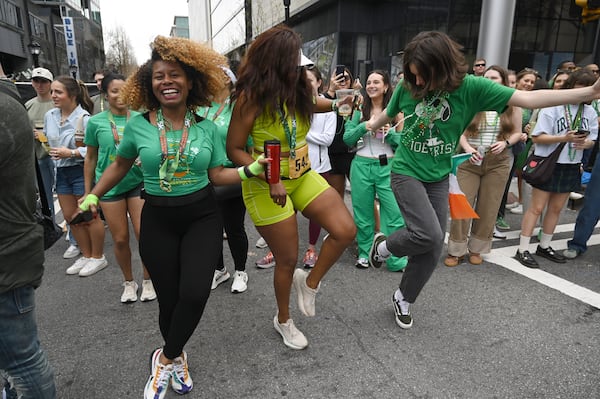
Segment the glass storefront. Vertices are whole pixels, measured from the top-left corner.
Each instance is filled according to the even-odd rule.
[[[346,64],[363,79],[370,70],[378,68],[390,70],[394,76],[400,64],[400,53],[407,42],[417,33],[426,30],[438,30],[445,31],[464,47],[465,54],[470,63],[476,56],[478,35],[480,26],[481,0],[437,0],[371,1],[346,0],[335,2],[329,2],[305,11],[301,18],[290,20],[291,24],[305,39],[305,51],[314,48],[324,48],[318,54],[318,65],[327,76],[334,64]],[[512,40],[508,68],[519,70],[527,66],[538,70],[543,77],[550,78],[561,61],[572,60],[578,65],[583,66],[595,62],[598,43],[598,21],[583,25],[580,21],[581,9],[574,4],[574,0],[532,0],[517,2],[512,33],[508,31],[506,37],[497,40]]]

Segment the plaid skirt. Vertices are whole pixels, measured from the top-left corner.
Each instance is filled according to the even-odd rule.
[[[564,193],[581,190],[581,177],[580,164],[556,164],[552,178],[543,184],[532,186],[538,189],[548,192],[559,193]]]

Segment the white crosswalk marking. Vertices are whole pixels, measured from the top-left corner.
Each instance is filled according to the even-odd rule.
[[[493,249],[490,253],[483,256],[485,261],[491,263],[498,265],[531,279],[590,305],[600,309],[600,294],[544,271],[540,269],[534,269],[528,268],[522,265],[514,258],[518,245]],[[553,240],[551,245],[554,250],[561,251],[567,248],[567,241],[571,238],[565,239]],[[573,231],[575,224],[565,224],[556,226],[555,233]],[[600,244],[600,234],[594,234],[587,243],[588,246]],[[512,231],[507,233],[508,238],[514,239],[519,237],[520,231]],[[532,244],[530,249],[534,254],[537,244]],[[599,223],[596,227],[600,227]]]

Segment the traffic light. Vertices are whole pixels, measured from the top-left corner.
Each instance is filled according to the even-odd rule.
[[[600,0],[575,0],[576,5],[582,8],[581,17],[584,24],[593,20],[600,19]]]

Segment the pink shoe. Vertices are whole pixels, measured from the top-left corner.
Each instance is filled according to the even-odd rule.
[[[275,264],[275,260],[272,252],[270,250],[264,257],[256,261],[256,265],[258,268],[265,269],[273,267]]]
[[[317,254],[314,250],[309,248],[306,252],[303,259],[303,263],[305,268],[313,268],[318,258]]]

